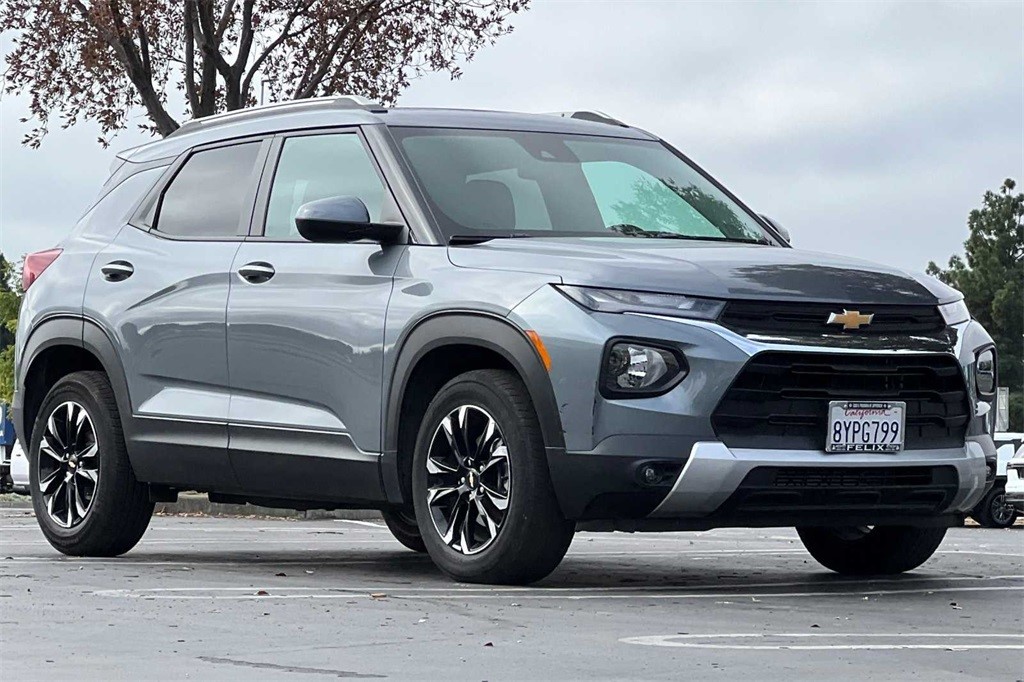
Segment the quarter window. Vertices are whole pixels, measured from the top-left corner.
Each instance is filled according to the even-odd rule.
[[[367,206],[371,222],[380,222],[384,195],[384,187],[359,137],[353,133],[342,134],[314,135],[288,138],[284,142],[271,189],[264,234],[268,237],[280,239],[301,239],[294,224],[294,216],[303,204],[316,200],[339,196],[355,196]]]
[[[259,153],[260,143],[254,142],[205,150],[195,153],[186,161],[163,194],[155,227],[161,233],[186,237],[229,237],[238,235],[244,230],[250,214],[248,198],[253,187],[254,170]]]

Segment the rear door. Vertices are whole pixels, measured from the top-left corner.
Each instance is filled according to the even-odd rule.
[[[129,435],[139,476],[149,481],[229,488],[235,484],[226,452],[229,397],[226,339],[226,311],[232,262],[248,229],[256,188],[269,141],[252,140],[197,148],[179,160],[133,219],[95,261],[87,291],[87,314],[101,320],[118,349],[125,370],[134,418]]]
[[[315,499],[381,499],[378,459],[380,450],[384,323],[395,271],[405,247],[364,242],[345,244],[306,243],[293,224],[297,209],[306,202],[334,196],[356,196],[367,205],[372,222],[400,222],[395,203],[361,134],[355,128],[321,133],[300,133],[275,139],[257,203],[253,234],[241,247],[235,258],[228,309],[228,351],[232,396],[230,412],[230,457],[245,490],[271,495]]]

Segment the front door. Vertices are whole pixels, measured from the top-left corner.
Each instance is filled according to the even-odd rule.
[[[252,493],[308,499],[339,500],[381,499],[379,471],[384,325],[394,274],[404,247],[365,242],[346,244],[315,244],[304,241],[295,229],[294,215],[305,202],[336,196],[356,196],[367,205],[372,222],[393,219],[394,203],[361,136],[355,130],[325,134],[301,134],[277,140],[260,194],[265,198],[257,208],[255,233],[235,255],[227,315],[229,369],[231,393],[229,455],[244,489]]]

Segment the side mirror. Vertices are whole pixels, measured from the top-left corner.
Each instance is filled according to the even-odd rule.
[[[760,217],[772,227],[780,235],[787,245],[791,243],[791,237],[789,231],[779,223],[768,216],[764,214],[760,214]]]
[[[308,202],[299,207],[295,217],[295,224],[301,236],[308,241],[324,243],[343,243],[368,240],[384,243],[392,243],[398,240],[405,229],[403,225],[391,223],[371,223],[366,205],[356,196],[337,196]]]

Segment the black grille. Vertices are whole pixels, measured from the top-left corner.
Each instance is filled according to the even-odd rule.
[[[872,401],[906,401],[905,449],[961,447],[964,442],[970,407],[959,364],[951,355],[849,355],[779,352],[765,352],[752,358],[739,374],[720,402],[712,417],[712,424],[719,438],[730,447],[786,448],[823,450],[825,445],[828,405],[831,400]]]
[[[928,467],[914,466],[910,467],[842,467],[758,467],[750,472],[727,502],[724,508],[733,512],[753,513],[832,512],[869,510],[873,513],[933,513],[945,509],[952,501],[958,489],[958,478],[955,468],[947,466]]]
[[[801,334],[905,335],[934,333],[943,330],[946,325],[936,305],[863,305],[816,303],[748,301],[735,300],[728,302],[720,318],[721,324],[742,334],[780,335]],[[874,314],[871,324],[845,332],[841,324],[826,324],[831,313],[841,313],[845,310],[855,310],[863,314]]]

